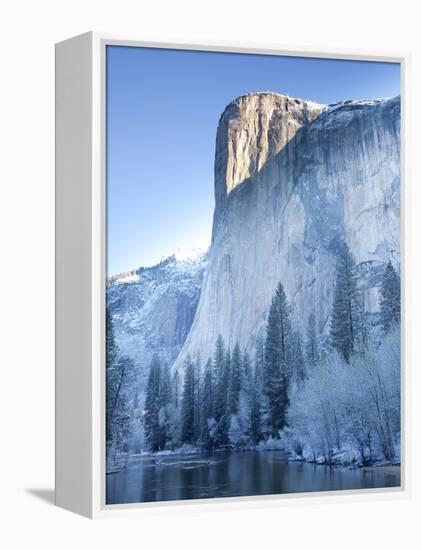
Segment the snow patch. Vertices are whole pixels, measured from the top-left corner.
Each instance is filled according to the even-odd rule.
[[[114,284],[119,284],[134,283],[139,281],[139,275],[136,273],[129,273],[131,274],[124,275],[114,280]]]

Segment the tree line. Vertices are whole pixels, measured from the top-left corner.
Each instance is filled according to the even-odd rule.
[[[315,311],[310,312],[306,334],[301,334],[283,286],[280,281],[272,300],[264,336],[258,339],[253,359],[236,343],[231,350],[220,335],[217,339],[213,354],[204,364],[188,356],[185,362],[183,380],[177,370],[173,371],[155,355],[150,365],[141,412],[135,420],[142,425],[145,448],[151,452],[177,449],[185,445],[206,450],[229,448],[244,449],[270,444],[278,444],[288,449],[298,457],[329,462],[345,450],[366,463],[380,452],[388,460],[395,460],[399,426],[399,406],[395,404],[399,391],[399,353],[396,342],[400,320],[400,284],[398,275],[389,261],[380,284],[380,311],[374,320],[365,311],[356,267],[348,247],[344,244],[338,261],[329,334],[324,336],[318,330]],[[107,314],[107,442],[110,449],[123,447],[130,429],[133,394],[129,389],[133,366],[129,358],[118,358],[111,319]],[[375,425],[377,416],[389,418],[382,425]],[[381,383],[375,388],[372,384],[380,379]],[[343,392],[347,382],[347,399]]]

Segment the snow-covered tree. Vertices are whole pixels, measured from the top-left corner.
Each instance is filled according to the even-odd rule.
[[[262,402],[264,397],[263,392],[263,381],[264,359],[264,343],[263,338],[257,338],[254,366],[254,372],[251,373],[250,407],[250,434],[252,442],[256,444],[261,440],[262,436]]]
[[[228,442],[228,432],[230,421],[229,396],[229,388],[231,365],[231,352],[229,348],[226,351],[222,367],[221,377],[218,386],[218,399],[220,403],[223,403],[222,409],[222,414],[219,418],[218,425],[218,445],[225,446]]]
[[[213,369],[212,362],[210,358],[206,363],[203,380],[201,402],[201,428],[200,437],[204,448],[208,450],[214,447],[214,443],[213,434],[211,433],[214,420],[214,392]]]
[[[172,422],[173,424],[171,401],[171,380],[169,370],[167,365],[163,364],[161,367],[158,395],[159,412],[158,413],[160,433],[159,438],[159,449],[165,449],[167,443],[171,444],[170,440],[173,429]]]
[[[161,433],[159,413],[160,409],[159,399],[161,379],[161,365],[158,357],[155,353],[150,366],[146,389],[144,419],[145,436],[147,445],[150,451],[155,452],[161,449]]]
[[[268,408],[267,414],[268,425],[270,433],[274,438],[278,437],[280,431],[285,425],[288,402],[288,390],[291,354],[291,327],[289,307],[283,286],[280,282],[272,301],[269,313],[266,332],[265,351],[265,361],[263,381]]]
[[[180,405],[180,401],[181,397],[180,392],[180,376],[178,370],[174,370],[174,372],[172,378],[172,397],[173,403],[175,408],[178,409]]]
[[[291,395],[288,413],[289,436],[292,442],[298,442],[305,458],[330,463],[343,460],[365,464],[378,460],[393,462],[399,460],[400,450],[400,334],[398,326],[385,336],[380,346],[372,344],[365,353],[352,356],[349,364],[336,350],[317,364],[303,385],[295,387]]]
[[[133,404],[133,397],[131,389],[135,378],[135,369],[134,362],[127,356],[119,356],[116,361],[114,368],[117,375],[117,384],[113,396],[113,401],[109,403],[108,428],[109,436],[107,452],[107,461],[108,465],[115,460],[118,454],[127,453],[129,449],[129,437],[134,405]]]
[[[316,321],[314,312],[311,312],[308,319],[307,333],[306,348],[306,360],[308,365],[310,369],[315,366],[318,362],[320,358],[319,346],[318,339],[318,334],[316,328]]]
[[[216,342],[214,355],[213,356],[213,367],[215,386],[215,390],[214,394],[215,398],[215,408],[214,406],[215,418],[218,421],[223,416],[226,410],[226,395],[227,389],[225,377],[225,364],[226,352],[224,342],[221,336],[219,335]]]
[[[251,360],[249,354],[246,352],[244,352],[242,358],[241,381],[241,388],[247,395],[250,400],[251,398],[252,391],[253,385],[253,372]]]
[[[380,309],[380,322],[383,332],[386,333],[390,332],[400,321],[400,279],[391,262],[389,260],[382,278],[380,293],[381,294]]]
[[[358,348],[361,342],[361,307],[358,294],[354,263],[351,253],[346,243],[343,243],[337,266],[333,308],[330,326],[330,336],[332,346],[340,353],[347,363],[349,363],[352,355]]]
[[[305,380],[306,376],[306,368],[304,355],[303,350],[303,345],[301,339],[301,335],[299,329],[295,326],[291,333],[290,340],[290,348],[289,371],[289,375],[288,377],[290,382],[296,382],[301,383]]]
[[[201,431],[201,412],[202,390],[202,376],[201,361],[199,357],[194,365],[194,373],[195,377],[194,384],[194,440],[199,442]]]
[[[238,343],[236,343],[232,354],[230,372],[229,387],[228,394],[229,400],[228,405],[230,414],[234,415],[238,413],[239,401],[241,386],[242,371],[242,367],[241,352]]]
[[[118,355],[118,348],[116,343],[113,324],[112,317],[108,308],[106,308],[106,438],[108,446],[111,442],[111,418],[116,400],[116,396],[120,378],[118,370],[116,368],[116,363]]]
[[[236,448],[240,447],[241,443],[241,434],[242,436],[241,427],[237,415],[231,415],[228,430],[228,439],[230,444]]]
[[[229,403],[228,399],[229,395],[230,369],[231,358],[230,349],[226,350],[222,337],[220,335],[217,340],[213,361],[213,365],[215,376],[215,419],[217,423],[217,434],[216,441],[217,445],[225,445],[228,441],[229,415]]]
[[[196,400],[196,395],[195,384],[196,380],[194,363],[192,361],[190,355],[188,355],[185,362],[184,368],[185,368],[183,389],[182,406],[182,412],[181,417],[182,427],[181,432],[182,442],[191,444],[195,443],[195,422]]]

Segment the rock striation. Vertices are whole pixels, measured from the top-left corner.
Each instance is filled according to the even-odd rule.
[[[228,105],[221,117],[217,133],[215,163],[215,207],[212,239],[207,268],[193,324],[175,364],[181,368],[188,353],[205,358],[211,355],[216,339],[220,333],[231,348],[236,342],[253,354],[256,338],[264,329],[272,296],[279,281],[283,283],[300,328],[305,332],[310,313],[314,312],[319,333],[327,334],[332,303],[337,256],[341,241],[346,240],[364,278],[364,306],[368,312],[376,312],[379,305],[378,287],[379,275],[389,259],[399,268],[400,258],[400,97],[384,100],[346,101],[326,106],[270,92],[241,96]]]

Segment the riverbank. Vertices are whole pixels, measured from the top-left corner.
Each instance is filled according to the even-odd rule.
[[[400,487],[400,470],[398,466],[388,466],[358,468],[336,467],[304,462],[289,462],[281,451],[255,451],[227,451],[181,454],[138,456],[128,458],[126,467],[107,476],[107,503],[111,504],[208,498],[312,492],[334,491],[391,487]]]
[[[125,468],[130,461],[134,459],[142,459],[152,461],[159,465],[163,464],[162,460],[166,458],[172,459],[185,458],[189,461],[204,455],[213,455],[217,456],[222,454],[237,453],[272,453],[284,462],[292,464],[297,463],[328,467],[331,468],[343,468],[351,470],[356,470],[368,472],[381,472],[386,475],[398,475],[400,471],[400,462],[389,463],[379,460],[369,464],[363,464],[355,458],[355,456],[345,451],[334,453],[332,457],[331,462],[327,462],[323,457],[318,457],[315,461],[313,458],[300,456],[280,446],[274,447],[269,447],[261,444],[257,446],[244,449],[237,449],[221,448],[208,451],[189,445],[185,445],[179,448],[172,450],[163,450],[152,453],[147,451],[139,453],[128,454],[117,457],[113,465],[107,472],[107,474],[114,474]]]

